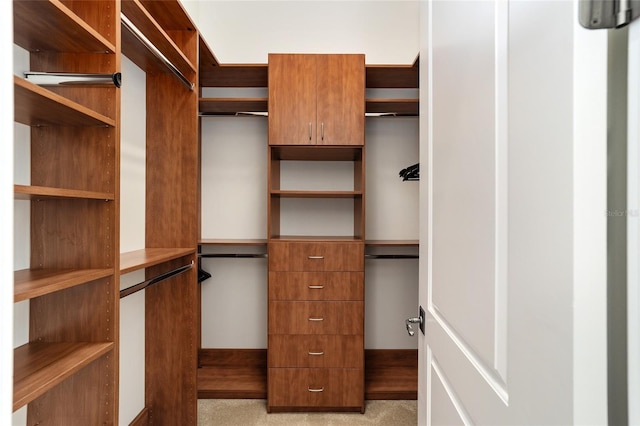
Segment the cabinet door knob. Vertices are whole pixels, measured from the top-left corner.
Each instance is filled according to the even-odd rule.
[[[322,321],[325,319],[321,317],[309,317],[308,320],[311,321],[316,321],[314,322]]]
[[[316,356],[320,356],[324,355],[324,352],[322,351],[318,352],[314,352],[308,351],[308,355]]]
[[[308,288],[311,289],[322,289],[325,287],[322,285],[308,285]]]
[[[321,125],[321,140],[324,141],[324,122],[322,122]]]
[[[308,132],[309,137],[309,141],[313,140],[312,139],[312,124],[313,123],[309,122],[308,126],[309,134]]]
[[[308,256],[308,259],[324,259],[324,256]]]
[[[324,388],[322,387],[320,388],[308,388],[308,391],[311,392],[323,392],[324,390]]]

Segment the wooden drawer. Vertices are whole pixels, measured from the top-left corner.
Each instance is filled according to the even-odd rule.
[[[269,272],[269,300],[364,300],[364,272]]]
[[[268,403],[270,407],[362,407],[364,403],[364,369],[327,369],[291,368],[268,368]]]
[[[326,302],[306,301],[269,301],[268,328],[270,334],[321,334],[362,335],[364,331],[364,301],[330,301]]]
[[[269,243],[269,271],[364,271],[364,244],[359,242],[291,242],[276,241]]]
[[[270,335],[268,339],[269,350],[268,361],[268,367],[303,367],[364,368],[364,339],[362,335]]]

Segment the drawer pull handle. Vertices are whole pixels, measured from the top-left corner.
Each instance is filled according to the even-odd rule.
[[[324,352],[323,351],[317,352],[313,352],[309,351],[308,354],[308,355],[315,356],[320,356],[324,355]]]
[[[325,287],[322,285],[308,285],[308,288],[311,289],[322,289]]]
[[[324,259],[324,256],[308,256],[308,259]]]
[[[308,391],[311,392],[322,392],[324,391],[324,387],[320,387],[322,388],[308,388]]]
[[[321,317],[320,318],[310,317],[309,317],[308,320],[311,321],[322,321],[325,319]]]

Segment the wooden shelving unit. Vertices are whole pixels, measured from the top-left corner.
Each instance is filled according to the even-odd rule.
[[[104,126],[115,127],[115,120],[57,94],[14,75],[15,121],[30,126],[43,126],[47,125],[64,126]]]
[[[113,350],[114,343],[30,343],[21,346],[15,350],[14,354],[16,361],[14,369],[14,399],[13,410],[17,409],[41,396],[72,375],[87,365]]]
[[[153,2],[141,2],[137,0],[121,0],[122,12],[131,23],[184,75],[192,75],[196,73],[195,59],[193,55],[189,58],[184,51],[184,46],[178,46],[175,40],[168,34],[172,31],[176,31],[176,27],[182,27],[189,32],[188,27],[195,34],[194,25],[183,25],[189,22],[183,9],[181,14],[173,15],[173,20],[169,21],[169,28],[158,23],[159,16],[150,12],[147,8],[155,6]],[[165,65],[158,61],[158,58],[131,33],[127,27],[123,34],[123,53],[144,69],[149,69],[152,63],[155,71],[169,72]],[[166,6],[174,5],[178,2],[167,2]],[[162,17],[172,17],[163,11]],[[162,10],[165,8],[157,8],[154,10]]]
[[[44,269],[38,269],[34,270],[22,270],[14,272],[14,302],[30,299],[76,286],[85,284],[92,281],[111,276],[114,272],[110,269],[72,269],[66,270]]]
[[[268,64],[220,64],[205,41],[201,37],[200,42],[200,56],[199,67],[200,87],[266,88],[268,84]],[[367,89],[392,89],[419,88],[419,62],[417,57],[411,65],[369,65],[365,67]],[[268,113],[268,98],[210,98],[204,97],[199,99],[199,113],[204,116],[211,115],[234,115],[245,112],[256,113],[260,115]],[[369,114],[376,114],[406,116],[414,116],[419,114],[419,98],[366,98],[365,103],[365,112]]]
[[[140,250],[120,254],[120,273],[124,274],[164,263],[186,256],[193,255],[196,250],[192,248],[149,248]]]
[[[145,412],[152,413],[154,422],[165,424],[195,424],[197,415],[197,390],[196,386],[198,327],[198,301],[197,268],[189,266],[196,263],[198,231],[198,97],[198,31],[178,0],[121,0],[122,14],[122,53],[146,73],[146,134],[145,249],[120,254],[120,275],[144,269],[145,281],[120,292],[122,298],[139,288],[145,288]]]
[[[114,194],[101,192],[67,189],[57,188],[53,188],[38,186],[14,185],[14,198],[22,200],[34,200],[57,199],[75,199],[98,200],[109,201],[114,199]]]
[[[74,11],[60,1],[49,0],[49,1],[13,1],[14,15],[14,42],[27,50],[34,52],[39,50],[44,51],[90,53],[100,52],[107,53],[115,53],[117,49],[113,40],[106,37],[78,16],[79,11]]]
[[[119,156],[119,89],[114,86],[100,87],[40,86],[14,75],[14,121],[30,127],[30,185],[14,185],[14,200],[30,203],[31,225],[27,235],[15,235],[30,241],[30,268],[14,271],[14,302],[29,301],[28,342],[14,349],[14,411],[26,406],[27,424],[117,424],[118,410],[118,330],[117,275],[119,176],[116,160]],[[13,0],[14,43],[30,52],[30,71],[38,72],[112,74],[120,71],[119,36],[114,29],[120,26],[119,3],[115,0],[92,2],[31,1]]]

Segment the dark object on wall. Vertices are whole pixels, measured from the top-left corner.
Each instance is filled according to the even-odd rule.
[[[404,180],[402,181],[418,181],[419,179],[419,163],[418,163],[404,169],[399,172],[399,176]]]
[[[200,283],[211,277],[212,275],[206,271],[201,268],[199,268],[198,271],[198,282]]]

